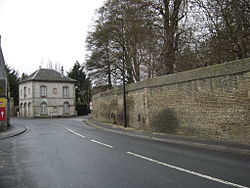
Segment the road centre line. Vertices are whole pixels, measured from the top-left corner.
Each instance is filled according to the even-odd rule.
[[[101,142],[94,140],[90,140],[93,142],[107,147],[112,148],[114,147],[109,145],[108,145]]]
[[[172,165],[156,160],[140,155],[132,152],[126,152],[126,153],[137,157],[143,159],[147,160],[151,162],[157,163],[157,164],[161,165],[177,170],[194,175],[207,179],[224,184],[229,185],[234,187],[243,188],[248,188],[248,187],[237,184],[223,180],[222,180],[218,178],[213,177],[196,172],[189,170],[176,166]]]
[[[112,146],[101,142],[94,140],[90,140],[93,142],[107,147],[112,148],[114,147]],[[67,128],[68,131],[74,134],[83,138],[87,138],[86,137],[80,134],[75,132],[75,131],[72,130]]]
[[[86,137],[80,134],[75,132],[72,130],[67,128],[68,131],[74,134],[83,138],[87,138]]]

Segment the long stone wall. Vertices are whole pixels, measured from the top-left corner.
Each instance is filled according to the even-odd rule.
[[[229,62],[227,63],[164,76],[159,77],[132,84],[126,86],[128,123],[129,127],[155,132],[161,132],[189,136],[194,136],[246,143],[250,143],[250,58],[239,61]],[[121,125],[123,121],[123,107],[122,88],[97,94],[93,98],[93,118],[100,121],[116,123]]]

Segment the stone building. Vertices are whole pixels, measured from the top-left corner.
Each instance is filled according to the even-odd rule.
[[[63,75],[63,67],[61,73],[55,70],[49,69],[44,69],[40,68],[23,80],[19,82],[19,113],[21,117],[47,117],[70,116],[75,116],[75,84],[76,80],[72,79]]]
[[[10,123],[9,118],[9,97],[8,86],[7,75],[5,69],[5,63],[3,54],[1,46],[1,35],[0,37],[0,131],[6,130],[8,127]]]

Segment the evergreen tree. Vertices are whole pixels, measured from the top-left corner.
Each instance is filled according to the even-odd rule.
[[[21,78],[20,76],[20,80],[22,80],[28,77],[29,76],[25,73],[22,73]]]
[[[91,97],[91,82],[87,76],[84,70],[84,66],[80,65],[80,64],[77,60],[73,67],[68,73],[67,71],[67,76],[71,78],[76,80],[76,102],[80,102],[82,103],[89,104]]]
[[[7,66],[9,65],[5,65],[7,76],[9,84],[10,92],[10,97],[14,99],[14,104],[15,106],[19,105],[19,96],[18,83],[19,81],[18,72],[14,69]]]

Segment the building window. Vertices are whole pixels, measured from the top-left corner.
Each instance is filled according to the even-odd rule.
[[[67,87],[63,87],[63,97],[68,97],[69,95],[69,88]]]
[[[42,97],[46,97],[47,95],[47,87],[45,86],[40,86],[40,96]]]
[[[68,102],[64,102],[63,107],[63,113],[69,113],[69,103]]]
[[[27,94],[27,89],[28,88],[24,87],[24,98],[26,98]]]
[[[41,114],[47,114],[48,113],[47,109],[47,105],[46,102],[42,102],[41,105]]]
[[[53,94],[56,95],[57,93],[57,88],[53,88]]]
[[[28,95],[30,95],[30,88],[28,88]]]

